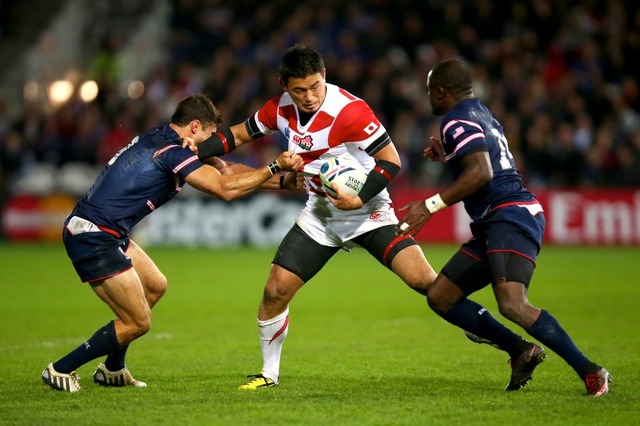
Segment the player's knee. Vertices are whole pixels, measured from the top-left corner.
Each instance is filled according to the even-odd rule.
[[[147,315],[139,319],[135,322],[133,327],[131,331],[134,339],[138,338],[144,335],[150,331],[151,327],[151,315]]]
[[[511,321],[518,323],[520,322],[520,320],[524,306],[524,304],[518,301],[514,300],[503,300],[498,302],[498,307],[500,314]]]
[[[289,285],[282,281],[273,279],[270,279],[267,283],[264,289],[263,298],[267,301],[289,301],[293,296],[293,292]]]
[[[432,287],[428,288],[426,293],[428,306],[435,312],[440,315],[444,315],[451,308],[451,304],[447,301],[443,294]]]
[[[146,290],[146,295],[148,303],[151,307],[155,305],[166,293],[168,288],[168,282],[166,278],[163,274],[158,275],[160,276],[154,278],[153,284],[149,286]]]

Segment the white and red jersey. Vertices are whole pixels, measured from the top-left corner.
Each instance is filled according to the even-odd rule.
[[[352,215],[378,217],[381,211],[391,212],[397,224],[389,195],[385,189],[359,209],[352,211],[345,211],[335,208],[327,198],[318,176],[321,165],[330,157],[347,157],[358,162],[368,171],[376,165],[372,155],[391,142],[388,133],[366,102],[335,85],[326,83],[327,92],[322,107],[302,126],[299,111],[287,92],[268,100],[247,122],[247,129],[254,138],[279,131],[288,139],[288,149],[294,151],[302,157],[305,164],[303,170],[306,180],[309,197],[305,210],[315,216],[336,218],[340,220],[353,219]]]

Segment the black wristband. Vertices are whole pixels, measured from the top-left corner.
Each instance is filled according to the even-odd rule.
[[[285,176],[284,174],[280,176],[279,183],[280,189],[285,189]]]
[[[198,149],[198,158],[203,159],[215,156],[221,156],[235,149],[236,148],[234,135],[229,128],[220,132],[215,133],[210,137],[197,145]]]
[[[367,202],[383,190],[397,174],[400,170],[400,168],[397,164],[384,160],[380,160],[376,162],[376,166],[369,172],[368,177],[358,195],[365,204]]]
[[[277,162],[276,160],[268,165],[268,168],[271,174],[271,175],[275,175],[277,173],[281,171],[280,167]]]

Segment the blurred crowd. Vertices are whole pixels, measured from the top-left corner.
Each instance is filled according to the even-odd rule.
[[[427,162],[421,155],[429,135],[438,134],[439,118],[432,115],[425,89],[426,73],[435,62],[453,56],[464,58],[472,67],[475,77],[474,90],[501,121],[520,170],[530,186],[640,186],[640,3],[634,0],[524,1],[497,2],[490,0],[345,0],[271,1],[173,0],[166,46],[167,61],[145,77],[145,94],[138,100],[124,99],[120,93],[117,54],[124,41],[112,33],[88,70],[100,85],[100,96],[89,105],[74,99],[56,110],[29,103],[17,116],[0,113],[0,178],[5,194],[12,180],[28,172],[34,165],[45,163],[60,167],[73,161],[100,166],[143,129],[167,123],[177,101],[194,92],[204,92],[210,96],[226,118],[222,126],[236,124],[254,113],[267,99],[280,93],[277,68],[282,50],[299,41],[319,50],[326,60],[328,82],[338,84],[369,103],[388,130],[402,155],[404,170],[398,179],[419,186],[437,186],[447,179],[440,165]],[[274,136],[235,151],[229,158],[252,165],[262,165],[274,159],[274,152],[286,146],[280,136]]]

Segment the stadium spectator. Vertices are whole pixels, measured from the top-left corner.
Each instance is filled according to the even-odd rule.
[[[461,201],[473,221],[470,226],[473,235],[446,264],[427,293],[428,305],[439,315],[447,321],[495,344],[511,356],[512,377],[505,390],[513,392],[529,383],[535,367],[547,357],[543,348],[522,338],[495,320],[485,308],[467,297],[490,284],[502,315],[519,325],[529,334],[553,350],[570,365],[584,382],[589,396],[598,397],[608,392],[610,377],[609,372],[583,355],[554,317],[547,311],[533,306],[527,298],[528,290],[545,229],[545,220],[542,207],[532,193],[528,191],[516,167],[501,126],[490,111],[473,93],[471,70],[462,60],[450,59],[435,64],[427,78],[427,93],[435,115],[443,115],[439,134],[443,139],[432,137],[424,153],[429,159],[446,163],[455,180],[438,194],[426,200],[414,201],[398,209],[407,212],[399,225],[400,235],[410,235],[419,231],[437,211]]]
[[[274,176],[280,170],[295,171],[303,166],[302,159],[291,152],[282,153],[271,165],[248,171],[243,166],[235,174],[233,165],[223,168],[223,161],[213,162],[224,171],[224,175],[216,168],[201,162],[196,155],[178,144],[180,138],[190,138],[195,142],[201,142],[215,132],[222,119],[218,110],[205,95],[197,94],[186,98],[179,103],[168,125],[154,128],[135,138],[109,161],[89,191],[77,204],[64,223],[63,239],[66,250],[82,282],[87,282],[98,297],[109,306],[117,318],[96,331],[94,335],[57,361],[48,364],[42,373],[42,380],[53,389],[74,392],[81,390],[76,369],[90,361],[106,355],[105,363],[100,363],[94,374],[94,382],[104,386],[123,386],[146,387],[146,383],[133,378],[125,364],[125,357],[130,343],[150,330],[151,322],[151,310],[166,292],[167,280],[152,260],[129,236],[131,230],[138,222],[174,197],[186,183],[210,195],[229,200],[245,195],[259,187],[275,189],[284,188],[297,189],[296,173]]]
[[[255,111],[255,100],[277,95],[277,63],[281,49],[300,40],[324,52],[327,68],[337,85],[350,88],[355,95],[366,99],[398,143],[400,158],[412,158],[404,123],[422,122],[430,107],[416,97],[423,76],[437,60],[460,55],[472,64],[476,76],[483,67],[482,86],[476,84],[477,96],[488,104],[502,123],[520,134],[510,138],[512,152],[532,186],[565,184],[609,186],[617,183],[615,152],[634,134],[640,115],[640,61],[630,61],[640,49],[640,3],[632,0],[561,2],[516,0],[501,8],[488,1],[424,1],[384,2],[368,0],[359,3],[316,0],[305,2],[201,2],[190,0],[173,0],[167,42],[168,60],[147,76],[145,96],[138,102],[146,104],[132,116],[133,134],[145,129],[145,112],[160,108],[160,115],[168,119],[178,101],[192,91],[203,91],[212,97],[231,122],[237,122]],[[54,108],[39,100],[35,116],[29,104],[15,114],[2,114],[2,120],[12,120],[4,129],[23,122],[27,146],[38,161],[61,166],[67,158],[96,158],[98,147],[93,155],[70,155],[56,124]],[[560,162],[538,161],[554,155],[553,141],[559,140],[565,126],[560,123],[571,123],[586,168],[568,178]],[[102,123],[114,122],[120,100],[119,83],[104,83],[97,101]],[[446,173],[434,180],[433,170],[418,162],[407,161],[400,177],[413,184],[435,186],[446,183]],[[265,146],[257,145],[242,153],[242,160],[256,165],[265,154]],[[611,132],[611,145],[601,160],[596,159],[596,151],[602,154],[602,132]],[[538,134],[539,117],[544,113],[547,126]],[[75,119],[80,121],[87,110],[74,108]],[[640,156],[640,145],[630,144],[632,156]],[[104,36],[118,37],[116,25]],[[118,56],[120,45],[111,45],[112,55]],[[430,26],[415,18],[429,16]],[[0,131],[0,143],[8,134]],[[586,113],[590,122],[581,119]]]

